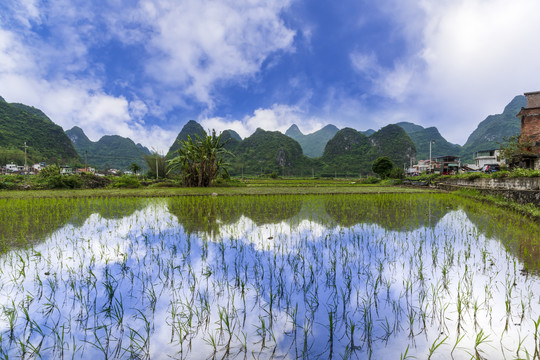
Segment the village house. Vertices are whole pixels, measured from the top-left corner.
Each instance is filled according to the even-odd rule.
[[[495,164],[501,165],[500,156],[500,150],[496,149],[493,149],[489,150],[483,150],[477,151],[474,155],[474,157],[476,169],[481,169],[484,165],[488,165]]]
[[[5,165],[6,171],[8,173],[13,173],[18,172],[18,166],[16,164],[12,163]]]
[[[73,169],[71,167],[67,166],[62,166],[61,169],[60,173],[63,175],[72,175],[73,173]]]
[[[517,117],[521,119],[521,134],[520,141],[523,143],[528,143],[532,144],[527,149],[527,154],[521,154],[514,157],[513,162],[516,166],[527,168],[540,169],[540,91],[525,93],[527,100],[526,108],[522,108]]]
[[[454,156],[450,156],[442,156],[433,158],[433,172],[440,174],[446,175],[450,175],[457,174],[461,166],[460,157]]]

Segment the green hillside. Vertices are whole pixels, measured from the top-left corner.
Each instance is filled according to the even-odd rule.
[[[340,130],[335,126],[330,124],[315,132],[305,135],[300,131],[297,125],[293,125],[284,133],[298,142],[301,146],[304,154],[309,157],[314,158],[322,156],[325,147],[328,141],[334,137],[334,135]]]
[[[415,157],[415,147],[412,141],[402,128],[396,125],[388,125],[368,137],[363,133],[350,128],[345,128],[339,131],[327,144],[323,155],[321,159],[324,164],[323,171],[323,175],[330,176],[333,174],[340,176],[354,176],[371,174],[371,166],[374,160],[381,156],[386,156],[390,158],[396,166],[402,166],[403,163],[409,163],[411,158]]]
[[[369,137],[370,142],[373,144],[373,150],[371,154],[371,161],[372,161],[381,156],[387,156],[396,166],[401,167],[405,164],[409,165],[411,158],[414,163],[416,159],[416,149],[414,143],[404,130],[399,125],[391,124],[382,128],[370,136]]]
[[[188,135],[193,138],[197,135],[202,136],[205,132],[202,126],[197,122],[193,120],[189,120],[184,126],[171,146],[166,156],[167,159],[170,159],[174,157],[176,152],[180,147],[181,142],[187,140]]]
[[[229,159],[231,175],[250,174],[252,175],[276,173],[280,175],[287,175],[304,176],[312,173],[312,167],[320,167],[319,163],[315,160],[310,159],[303,154],[302,149],[299,143],[293,139],[277,131],[266,131],[259,128],[250,136],[230,149],[235,155],[234,157]]]
[[[131,139],[115,135],[111,135],[103,136],[98,142],[93,142],[87,137],[82,129],[78,127],[74,127],[66,132],[73,143],[80,156],[82,163],[84,163],[85,155],[87,151],[87,161],[89,166],[93,166],[99,169],[114,168],[121,170],[125,170],[133,163],[137,163],[144,170],[148,169],[142,155],[151,154],[148,149],[139,144],[135,144]]]
[[[64,164],[78,163],[78,155],[70,140],[66,135],[61,127],[57,125],[40,110],[32,107],[20,104],[10,104],[0,97],[0,164],[4,165],[9,162],[13,162],[23,166],[24,162],[24,143],[27,142],[27,154],[29,163],[40,162]]]
[[[449,155],[460,156],[461,150],[461,146],[459,145],[450,143],[441,135],[436,127],[425,128],[416,124],[405,122],[402,122],[395,124],[404,129],[414,143],[416,150],[416,156],[417,160],[429,159],[429,144],[430,140],[435,140],[431,148],[433,157]]]
[[[505,137],[509,137],[520,133],[521,129],[521,125],[520,121],[516,116],[522,108],[526,106],[526,97],[521,95],[515,97],[504,109],[503,114],[492,115],[488,116],[484,121],[482,121],[469,137],[467,141],[464,145],[461,152],[462,162],[473,162],[474,153],[480,150],[498,149],[503,142]]]

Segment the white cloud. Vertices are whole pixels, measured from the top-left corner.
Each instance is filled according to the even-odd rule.
[[[165,152],[177,135],[156,126],[150,127],[143,122],[145,115],[162,116],[176,106],[188,107],[195,100],[210,107],[214,102],[212,93],[216,86],[225,82],[243,81],[257,73],[269,55],[281,51],[291,51],[295,32],[286,27],[279,13],[289,5],[290,0],[252,0],[244,2],[233,0],[188,0],[180,2],[171,0],[143,0],[131,8],[119,2],[108,3],[103,10],[90,3],[75,3],[65,0],[60,0],[50,3],[33,0],[7,2],[9,23],[0,24],[0,93],[7,101],[24,103],[40,108],[54,121],[66,129],[78,124],[94,141],[104,134],[116,134],[129,137]],[[104,65],[89,56],[94,45],[110,39],[117,39],[127,45],[145,46],[147,51],[140,59],[148,75],[153,78],[152,85],[132,91],[131,100],[119,95],[114,95],[105,90]],[[35,33],[35,25],[44,26],[50,34],[46,39]]]
[[[246,116],[241,120],[218,117],[200,119],[202,126],[206,129],[215,129],[218,131],[229,129],[236,131],[241,137],[245,138],[252,134],[258,127],[268,131],[279,131],[283,133],[293,124],[297,124],[303,133],[307,134],[317,130],[324,126],[327,123],[318,118],[309,116],[307,113],[298,107],[279,104],[275,104],[270,108],[264,109],[260,108],[255,110],[253,114]]]
[[[148,0],[141,3],[140,10],[146,14],[145,20],[154,30],[148,44],[148,52],[155,55],[146,68],[149,74],[162,83],[176,89],[179,97],[190,96],[201,102],[212,105],[212,91],[217,82],[241,80],[258,72],[263,62],[272,52],[291,50],[295,32],[285,26],[279,15],[280,11],[288,6],[289,0],[254,0],[245,2],[216,0],[188,0],[180,2],[169,0]]]
[[[394,106],[396,112],[406,112],[414,108],[421,113],[419,122],[429,125],[436,125],[450,141],[464,143],[466,138],[487,115],[502,112],[503,108],[515,95],[540,89],[540,71],[537,60],[540,55],[540,38],[534,35],[540,33],[540,24],[537,20],[537,15],[540,11],[540,2],[533,0],[460,0],[450,1],[428,0],[389,0],[381,3],[381,8],[392,16],[396,26],[408,42],[405,57],[395,61],[393,67],[385,68],[375,62],[370,54],[351,54],[351,62],[356,70],[365,77],[370,70],[375,92],[379,94],[398,101]]]

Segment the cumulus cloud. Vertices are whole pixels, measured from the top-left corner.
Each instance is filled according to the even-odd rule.
[[[436,125],[446,137],[455,142],[464,143],[466,138],[487,115],[502,111],[505,104],[518,94],[539,89],[540,75],[536,60],[540,54],[540,40],[531,34],[540,33],[540,24],[535,17],[540,11],[540,2],[533,0],[466,0],[448,1],[388,0],[381,3],[381,8],[390,14],[399,30],[408,42],[408,50],[403,58],[394,60],[394,66],[384,67],[378,61],[375,54],[351,53],[351,63],[358,73],[370,80],[376,93],[399,102],[394,104],[396,112],[403,112],[409,109],[417,109],[422,112],[420,122],[429,125]]]
[[[186,107],[194,101],[211,108],[214,102],[214,87],[229,82],[242,82],[257,73],[268,56],[279,51],[291,51],[295,32],[287,27],[280,17],[280,12],[289,5],[290,0],[255,0],[244,2],[232,0],[188,0],[180,2],[171,0],[145,0],[129,5],[117,2],[97,5],[92,3],[67,1],[41,2],[35,0],[7,1],[5,21],[0,27],[0,94],[9,101],[25,103],[42,109],[57,123],[67,129],[77,124],[94,140],[105,134],[116,134],[133,137],[137,141],[166,150],[176,135],[162,128],[145,124],[144,119],[147,115],[162,117],[175,106]],[[138,73],[139,78],[145,76],[152,80],[144,89],[132,89],[122,95],[114,94],[107,90],[105,66],[92,50],[112,40],[119,41],[127,46],[134,45],[145,50],[137,60],[143,73]],[[47,29],[50,35],[38,34],[39,29]]]
[[[297,124],[303,133],[307,134],[317,130],[324,126],[325,122],[318,118],[309,116],[307,112],[295,106],[291,106],[280,104],[275,104],[270,108],[260,108],[255,110],[253,114],[246,116],[240,120],[220,117],[204,118],[200,119],[202,126],[206,129],[215,129],[219,131],[230,129],[234,130],[243,138],[247,137],[253,133],[258,127],[270,131],[279,131],[283,133],[293,124]]]
[[[188,0],[180,2],[169,0],[149,1],[142,1],[139,9],[147,15],[145,19],[154,30],[147,46],[150,54],[155,54],[146,66],[146,72],[163,84],[178,88],[180,96],[187,95],[201,102],[212,105],[212,91],[217,82],[232,81],[239,81],[258,72],[262,63],[272,52],[291,50],[295,32],[287,28],[279,16],[280,11],[288,5],[289,0],[255,0],[247,2],[240,2],[233,0]]]

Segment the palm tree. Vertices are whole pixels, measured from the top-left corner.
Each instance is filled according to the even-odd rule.
[[[180,170],[182,178],[183,185],[190,187],[206,187],[210,186],[213,180],[222,172],[228,173],[225,167],[227,165],[223,160],[223,155],[232,155],[229,151],[225,149],[226,142],[221,142],[222,133],[218,136],[213,129],[210,137],[205,133],[201,136],[196,135],[194,141],[189,135],[187,140],[183,140],[181,146],[177,152],[177,156],[169,161],[169,168],[168,173],[173,171]]]
[[[132,163],[127,169],[132,171],[134,175],[136,175],[141,171],[141,167],[136,163]]]

